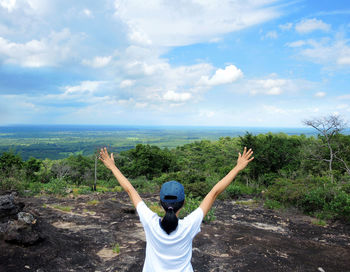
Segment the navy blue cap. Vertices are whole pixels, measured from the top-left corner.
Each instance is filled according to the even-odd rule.
[[[160,192],[160,199],[162,202],[171,203],[179,202],[184,201],[185,197],[184,188],[182,184],[176,181],[168,181],[162,185]]]

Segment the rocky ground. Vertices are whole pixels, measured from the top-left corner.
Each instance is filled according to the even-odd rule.
[[[32,271],[42,272],[51,271],[141,271],[145,253],[145,240],[142,228],[134,209],[125,193],[105,193],[63,198],[47,197],[47,196],[23,198],[15,197],[16,203],[25,203],[18,208],[33,215],[35,219],[32,223],[35,234],[41,236],[34,242],[28,242],[24,245],[10,239],[6,242],[4,236],[0,240],[0,270],[9,272]],[[216,206],[216,221],[202,224],[202,231],[196,237],[193,243],[193,254],[192,263],[195,271],[298,271],[302,272],[311,271],[341,272],[350,271],[350,225],[334,222],[324,227],[315,225],[311,218],[293,213],[281,213],[265,209],[250,202],[239,203],[232,201],[217,201]],[[143,195],[144,199],[151,202],[158,202],[157,195]],[[3,217],[3,234],[6,223]],[[12,214],[12,220],[17,220]]]

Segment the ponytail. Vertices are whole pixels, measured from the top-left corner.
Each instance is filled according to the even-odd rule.
[[[164,202],[161,201],[161,204],[164,209],[167,212],[161,221],[160,225],[161,227],[168,235],[177,228],[178,224],[178,219],[176,215],[176,212],[183,206],[184,202],[184,201],[172,203],[168,203]]]

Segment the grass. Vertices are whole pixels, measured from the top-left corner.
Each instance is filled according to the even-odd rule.
[[[113,245],[112,249],[114,253],[119,254],[120,252],[120,247],[119,243],[117,243]]]
[[[110,191],[115,192],[122,192],[123,190],[121,186],[118,185],[116,186]]]
[[[72,211],[73,207],[69,206],[53,205],[52,207],[59,210],[66,212],[70,212]]]
[[[310,222],[313,222],[311,223],[318,226],[322,226],[323,227],[327,225],[327,222],[325,220],[319,219],[314,219]]]
[[[87,202],[87,205],[95,205],[99,204],[100,201],[95,199],[92,200]]]
[[[236,201],[236,204],[248,206],[253,206],[253,207],[257,206],[258,202],[255,200],[242,201],[244,200],[240,201]]]

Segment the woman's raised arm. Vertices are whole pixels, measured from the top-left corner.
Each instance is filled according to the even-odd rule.
[[[203,210],[204,216],[208,213],[217,197],[221,194],[234,179],[240,171],[244,169],[248,164],[248,163],[254,159],[254,157],[251,157],[253,153],[253,152],[250,148],[247,152],[247,148],[245,146],[243,153],[244,154],[239,153],[236,166],[221,180],[217,183],[207,195],[204,199],[200,205],[201,209]]]
[[[109,156],[108,152],[106,147],[100,150],[100,154],[99,158],[108,169],[110,169],[118,181],[120,185],[128,194],[132,202],[136,209],[138,203],[142,201],[141,197],[140,196],[136,190],[128,180],[120,171],[116,166],[115,163],[113,153]]]

